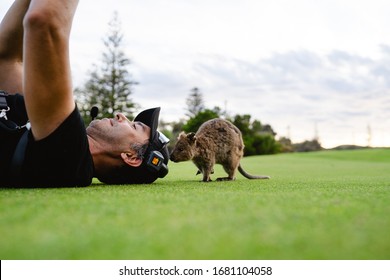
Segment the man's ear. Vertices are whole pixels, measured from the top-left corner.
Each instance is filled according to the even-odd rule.
[[[121,152],[121,157],[126,164],[133,167],[139,167],[142,163],[142,159],[136,156],[130,152],[123,152],[122,154]]]

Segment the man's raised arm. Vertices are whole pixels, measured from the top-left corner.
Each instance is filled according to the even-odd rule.
[[[74,14],[79,0],[31,0],[29,8],[24,18],[24,47],[23,51],[24,65],[23,87],[27,111],[31,124],[32,132],[36,141],[44,138],[54,131],[70,114],[74,110],[75,106],[73,98],[70,63],[69,60],[69,38]]]
[[[1,22],[0,27],[0,89],[12,93],[22,93],[22,76],[23,44],[23,19],[30,4],[30,0],[16,0],[9,9]]]

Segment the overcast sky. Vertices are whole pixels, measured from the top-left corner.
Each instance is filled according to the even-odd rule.
[[[81,0],[74,22],[71,40],[71,61],[75,86],[81,86],[87,78],[93,63],[99,63],[104,48],[102,40],[108,29],[108,23],[116,10],[121,21],[126,55],[133,61],[129,69],[139,85],[135,86],[133,100],[144,108],[162,106],[161,118],[167,121],[177,120],[185,116],[185,101],[193,87],[198,87],[203,94],[207,108],[218,106],[232,114],[249,114],[254,118],[271,125],[279,136],[290,136],[294,142],[313,139],[317,133],[324,148],[344,144],[390,146],[390,0],[321,0],[317,1],[301,0],[95,0]],[[0,0],[0,15],[3,16],[13,0]]]

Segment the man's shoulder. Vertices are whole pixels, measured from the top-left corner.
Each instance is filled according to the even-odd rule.
[[[91,183],[93,176],[93,161],[90,153],[88,140],[84,123],[77,108],[69,115],[69,116],[54,132],[44,139],[37,141],[33,141],[31,133],[27,149],[24,170],[27,182],[32,181],[41,185],[58,186],[85,186]]]

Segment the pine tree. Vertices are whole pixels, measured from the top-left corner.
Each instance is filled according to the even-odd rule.
[[[205,107],[203,97],[201,92],[200,92],[199,88],[195,87],[191,90],[191,91],[190,95],[187,97],[186,101],[187,109],[188,113],[186,115],[191,118],[196,116],[199,113],[205,109]]]
[[[82,89],[76,89],[75,92],[78,98],[80,111],[87,124],[90,120],[89,111],[92,106],[97,106],[99,109],[99,118],[113,117],[116,112],[123,112],[128,118],[132,118],[134,111],[138,105],[134,103],[130,97],[132,93],[132,86],[138,83],[133,81],[131,76],[127,69],[131,63],[130,59],[126,57],[122,47],[123,35],[121,32],[121,24],[118,18],[118,14],[115,12],[112,19],[109,23],[109,30],[106,37],[103,40],[105,50],[102,55],[101,66],[94,65],[94,70],[90,72],[90,77]]]

